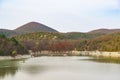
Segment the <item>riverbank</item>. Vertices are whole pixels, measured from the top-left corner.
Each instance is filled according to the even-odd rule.
[[[19,55],[15,57],[7,56],[0,56],[0,60],[10,60],[17,59],[21,59],[30,58],[30,55]]]
[[[101,57],[114,57],[119,58],[120,56],[120,52],[112,52],[98,51],[73,51],[73,53],[72,51],[73,55],[79,55],[84,56],[88,56]]]
[[[57,52],[48,51],[34,52],[30,51],[31,55],[36,56],[93,56],[100,57],[98,56],[102,57],[100,56],[107,57],[120,57],[120,52],[112,52],[98,51],[71,51]]]

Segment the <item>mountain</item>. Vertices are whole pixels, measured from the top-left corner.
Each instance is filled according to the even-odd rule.
[[[25,24],[22,26],[21,26],[14,30],[16,32],[20,34],[28,33],[37,32],[59,32],[47,26],[37,22],[31,22],[26,24]]]
[[[120,32],[120,29],[96,29],[98,30],[94,30],[87,33],[89,33],[93,34],[100,33],[109,34],[113,33]]]
[[[0,29],[0,34],[3,34],[7,36],[7,37],[12,36],[18,35],[16,34],[18,33],[12,30],[4,29]]]
[[[7,37],[16,36],[16,35],[29,33],[36,32],[58,32],[58,31],[51,28],[47,26],[37,22],[32,22],[25,24],[22,26],[21,26],[14,30],[2,29],[0,29],[0,34],[3,34],[7,36]]]
[[[28,23],[23,25],[19,27],[14,30],[0,29],[0,34],[4,34],[8,37],[20,35],[28,33],[43,32],[47,32],[50,33],[48,32],[52,33],[51,35],[53,35],[53,33],[57,33],[58,33],[58,31],[47,26],[43,24],[36,22],[30,22]],[[88,39],[96,37],[103,35],[109,34],[113,33],[120,32],[120,29],[96,29],[98,30],[93,30],[85,33],[77,32],[71,32],[65,33],[61,33],[58,35],[62,36],[62,40],[64,36],[65,39]],[[60,38],[61,40],[61,37]]]

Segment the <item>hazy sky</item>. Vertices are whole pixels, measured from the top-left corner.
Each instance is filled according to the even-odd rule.
[[[108,29],[115,28],[120,28],[120,0],[0,0],[0,28],[13,29],[14,29],[26,23],[33,21],[39,22],[57,30],[61,32],[68,32],[73,31],[84,32],[89,31],[94,29],[103,28],[110,28]]]

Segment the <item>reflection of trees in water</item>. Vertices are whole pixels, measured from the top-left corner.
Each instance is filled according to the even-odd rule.
[[[9,75],[14,76],[18,70],[19,66],[18,68],[19,64],[19,61],[21,61],[21,60],[4,60],[5,61],[0,61],[0,79],[2,79]],[[22,62],[23,61],[24,61],[23,59]]]
[[[0,68],[0,79],[3,78],[8,75],[14,76],[16,73],[18,69],[18,67],[2,67],[4,68]]]
[[[91,59],[86,59],[88,60],[96,62],[105,63],[115,63],[120,64],[120,58],[107,57],[95,57]]]

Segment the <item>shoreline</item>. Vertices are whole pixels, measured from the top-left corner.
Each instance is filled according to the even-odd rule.
[[[0,56],[0,60],[8,60],[21,59],[30,58],[30,55],[19,55],[15,57],[7,56]]]
[[[95,57],[93,56],[98,57],[102,57],[100,56],[105,57],[114,57],[119,58],[120,56],[120,52],[114,52],[100,51],[78,51],[72,50],[74,51],[59,52],[45,51],[39,51],[41,52],[37,51],[39,52],[34,52],[30,51],[30,54],[33,56],[92,56]]]
[[[42,51],[40,52],[36,52],[38,53],[34,52],[36,53],[30,52],[32,55],[19,55],[15,57],[7,56],[0,56],[0,60],[7,60],[20,59],[29,58],[33,57],[46,56],[65,56],[63,57],[68,56],[83,56],[96,57],[102,57],[115,58],[120,58],[120,52],[109,52],[105,51],[107,52],[103,51],[72,51],[69,53],[70,52],[62,54],[58,53],[57,54],[52,52],[46,51]],[[34,55],[37,55],[35,56],[33,56],[34,53]]]
[[[101,57],[109,57],[116,58],[120,58],[120,52],[113,52],[101,51],[84,51],[84,52],[79,54],[86,56]]]

